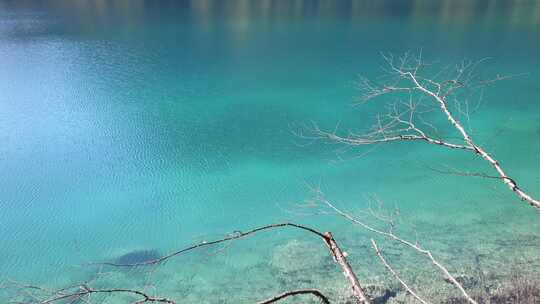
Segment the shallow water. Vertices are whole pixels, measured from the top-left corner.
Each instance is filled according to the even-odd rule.
[[[216,238],[236,230],[289,220],[333,231],[349,252],[360,277],[376,281],[384,272],[369,246],[369,234],[332,215],[313,215],[318,210],[298,207],[311,197],[307,185],[320,185],[328,198],[344,209],[354,212],[365,210],[374,195],[399,212],[409,237],[417,235],[455,271],[469,273],[482,266],[494,273],[505,273],[509,265],[528,265],[528,270],[537,270],[540,241],[539,213],[522,203],[497,181],[439,174],[428,168],[450,166],[471,171],[490,172],[484,163],[470,155],[421,144],[392,144],[358,158],[366,149],[350,151],[338,162],[336,147],[318,142],[308,144],[293,134],[297,126],[314,121],[327,128],[355,129],[369,126],[382,104],[351,107],[357,98],[357,75],[380,76],[380,51],[398,53],[421,50],[426,57],[447,64],[466,58],[492,58],[481,67],[487,75],[527,73],[486,89],[480,109],[471,116],[472,133],[532,195],[540,196],[540,111],[536,101],[540,95],[540,3],[535,1],[380,1],[163,1],[1,1],[0,11],[0,278],[58,286],[94,275],[94,271],[80,264],[114,259],[133,250],[157,250],[163,254],[194,242]],[[345,283],[325,255],[324,246],[308,255],[318,257],[308,261],[296,256],[318,246],[314,238],[293,232],[267,233],[215,252],[205,250],[179,257],[151,275],[158,293],[197,302],[218,303],[220,299],[254,301],[295,286],[321,286],[336,291]],[[426,276],[410,267],[418,264],[417,258],[386,243],[391,258],[415,282]],[[147,275],[119,271],[105,281],[118,286],[142,285]]]

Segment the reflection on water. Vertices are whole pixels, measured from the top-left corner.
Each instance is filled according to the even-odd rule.
[[[402,17],[404,22],[414,23],[429,20],[441,26],[465,26],[473,23],[488,28],[495,25],[532,27],[540,23],[540,1],[461,0],[452,0],[432,1],[428,0],[400,1],[387,0],[379,1],[357,0],[340,1],[326,0],[293,0],[289,1],[269,0],[252,1],[248,0],[233,0],[229,1],[211,0],[170,1],[129,0],[117,0],[113,1],[97,0],[76,1],[58,0],[40,1],[39,6],[32,0],[3,1],[0,5],[4,10],[21,9],[43,10],[71,17],[76,21],[81,30],[96,30],[95,26],[107,26],[99,22],[108,21],[112,15],[126,27],[140,23],[141,19],[150,18],[157,8],[161,9],[159,16],[182,13],[180,18],[194,18],[197,24],[204,27],[209,26],[217,16],[224,17],[246,26],[251,23],[260,23],[276,22],[284,18],[289,19],[311,17],[334,19],[342,19],[346,16],[356,21],[397,15]]]

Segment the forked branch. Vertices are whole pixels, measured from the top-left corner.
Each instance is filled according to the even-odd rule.
[[[293,223],[277,223],[256,228],[243,232],[237,231],[227,237],[212,241],[205,241],[171,253],[160,258],[139,263],[123,264],[106,262],[100,263],[91,263],[94,265],[103,265],[117,267],[135,267],[159,264],[183,253],[203,247],[210,246],[235,240],[247,237],[263,231],[274,229],[287,227],[297,229],[311,233],[322,239],[328,248],[331,255],[340,268],[351,287],[352,295],[358,304],[370,304],[370,300],[366,294],[355,273],[347,260],[346,255],[340,248],[330,232],[323,233],[309,227]],[[82,299],[92,294],[101,293],[129,293],[142,298],[134,303],[158,302],[172,304],[176,304],[174,301],[167,298],[160,298],[152,297],[140,291],[128,289],[94,289],[85,284],[81,284],[70,288],[53,291],[47,299],[31,302],[32,303],[48,304],[54,302],[67,299],[72,300]],[[273,303],[288,297],[301,294],[310,294],[319,298],[324,303],[329,303],[328,300],[320,291],[312,289],[302,289],[304,290],[289,291],[259,303]]]
[[[141,291],[133,289],[111,288],[113,289],[95,289],[90,287],[86,284],[82,284],[50,292],[43,287],[18,284],[23,288],[38,290],[44,292],[49,292],[53,294],[46,299],[41,300],[37,297],[32,295],[33,300],[29,302],[23,301],[12,302],[12,303],[23,304],[51,304],[57,302],[75,303],[78,301],[85,303],[91,303],[86,299],[93,294],[130,294],[140,299],[135,301],[131,304],[156,303],[161,303],[174,304],[178,303],[171,299],[151,296]],[[319,299],[321,303],[328,304],[330,303],[328,297],[326,296],[320,291],[316,289],[299,289],[285,292],[262,301],[257,302],[257,304],[265,304],[276,303],[290,297],[302,295],[310,295]]]
[[[458,289],[466,300],[471,304],[478,304],[467,292],[463,286],[450,272],[445,266],[436,259],[430,251],[424,248],[417,242],[411,242],[397,235],[391,230],[387,231],[376,228],[358,219],[352,215],[338,208],[332,203],[324,198],[323,194],[317,189],[315,192],[318,201],[332,210],[338,215],[346,219],[368,231],[384,237],[397,242],[413,250],[429,259],[433,265],[441,271],[444,276],[444,278]]]
[[[386,143],[398,141],[420,141],[452,149],[464,150],[475,154],[488,163],[495,171],[505,185],[522,200],[535,207],[540,209],[540,202],[527,193],[517,184],[516,180],[508,175],[497,160],[487,151],[475,142],[470,133],[458,118],[459,114],[468,118],[468,102],[459,100],[458,94],[463,91],[476,89],[513,76],[500,76],[487,80],[479,79],[476,72],[478,65],[485,60],[474,62],[464,62],[451,69],[447,68],[432,76],[426,75],[425,69],[428,65],[420,56],[416,57],[407,53],[398,59],[390,55],[383,55],[386,65],[386,76],[381,84],[364,79],[360,84],[362,94],[362,100],[367,101],[383,95],[394,94],[399,98],[409,100],[406,102],[400,101],[389,106],[388,113],[376,116],[376,121],[372,129],[364,133],[350,133],[346,135],[338,135],[336,131],[331,132],[323,131],[316,126],[311,130],[312,138],[317,139],[324,139],[334,142],[353,146]],[[436,133],[435,123],[431,123],[423,118],[424,114],[436,110],[444,116],[451,127],[456,131],[460,139],[456,141],[440,138]],[[455,109],[450,105],[455,102]]]

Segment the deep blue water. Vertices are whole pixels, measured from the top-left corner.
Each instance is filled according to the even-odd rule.
[[[311,197],[307,185],[321,185],[328,198],[352,213],[366,208],[370,197],[376,196],[390,207],[399,207],[403,221],[410,224],[434,251],[461,272],[460,265],[474,264],[478,256],[491,256],[490,265],[537,261],[540,236],[537,212],[521,202],[497,181],[439,174],[428,168],[451,166],[465,170],[489,172],[490,168],[472,155],[421,144],[391,144],[359,158],[367,149],[352,150],[339,162],[335,146],[301,139],[292,132],[314,120],[323,128],[361,129],[372,125],[374,113],[383,110],[383,103],[352,107],[358,96],[356,85],[358,75],[379,76],[382,52],[420,52],[444,66],[464,59],[492,58],[480,67],[486,75],[526,73],[486,89],[480,109],[471,116],[471,132],[532,195],[540,196],[540,60],[540,1],[525,1],[201,1],[0,1],[0,278],[61,285],[75,279],[85,278],[93,271],[76,266],[87,262],[106,260],[136,249],[155,249],[164,253],[197,241],[219,237],[235,230],[289,219],[333,231],[352,252],[354,266],[362,270],[377,266],[367,238],[374,237],[338,218],[297,207]],[[183,257],[168,265],[159,292],[202,302],[200,295],[219,288],[222,298],[233,293],[220,283],[228,280],[240,299],[256,300],[282,287],[271,282],[284,273],[268,260],[277,259],[274,247],[310,237],[282,232],[238,243],[221,254]],[[131,275],[119,274],[110,281],[119,285],[133,283]],[[187,281],[196,287],[179,291],[176,281]],[[256,287],[241,281],[248,270]],[[296,285],[301,274],[286,275]]]

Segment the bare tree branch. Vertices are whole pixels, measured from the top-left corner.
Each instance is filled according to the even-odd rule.
[[[79,288],[80,291],[66,294],[62,294],[47,300],[39,302],[41,304],[47,304],[59,301],[61,300],[68,299],[72,302],[76,300],[84,298],[86,296],[93,294],[106,293],[104,294],[119,293],[125,293],[134,295],[143,298],[133,303],[135,304],[147,303],[148,302],[161,303],[176,304],[176,302],[167,298],[160,298],[152,297],[138,290],[126,289],[116,288],[118,289],[94,289],[89,287],[85,285],[80,285]]]
[[[307,294],[310,294],[318,298],[321,302],[322,303],[326,304],[330,304],[330,302],[327,297],[318,290],[314,289],[303,289],[299,290],[295,290],[286,292],[275,296],[269,299],[258,302],[257,304],[268,304],[277,302],[282,300],[288,297]]]
[[[203,247],[210,246],[243,238],[250,236],[258,232],[275,228],[284,227],[291,227],[310,232],[324,239],[326,238],[324,234],[314,229],[304,226],[291,223],[280,223],[276,224],[272,224],[256,228],[243,232],[238,230],[224,238],[212,241],[205,241],[171,253],[159,258],[137,263],[132,263],[126,264],[107,262],[90,263],[90,265],[105,265],[117,267],[132,267],[150,265],[159,264],[171,258],[189,251]]]
[[[14,303],[28,304],[35,303],[44,304],[48,304],[64,300],[73,303],[77,301],[81,301],[86,302],[85,298],[93,294],[108,294],[119,293],[130,294],[140,298],[132,304],[153,303],[159,303],[176,304],[176,302],[170,299],[162,297],[154,297],[140,291],[132,289],[120,288],[95,289],[90,287],[87,283],[73,285],[56,290],[52,290],[42,287],[34,285],[22,284],[11,280],[9,283],[18,287],[18,289],[24,292],[26,296],[27,296],[33,299],[29,302],[23,301],[16,302]],[[27,291],[30,290],[35,290],[45,294],[44,299]]]
[[[313,234],[321,238],[327,246],[335,262],[338,264],[351,287],[352,294],[358,304],[370,304],[371,302],[360,283],[355,273],[347,260],[346,255],[340,248],[330,232],[323,233],[309,227],[293,223],[280,223],[276,224],[272,224],[252,229],[245,232],[236,231],[231,235],[224,238],[208,242],[205,241],[171,253],[160,258],[139,263],[123,264],[106,262],[98,263],[91,263],[91,265],[103,265],[117,267],[133,267],[158,264],[183,253],[203,247],[228,242],[253,235],[259,232],[272,229],[288,227],[302,230]],[[52,298],[38,303],[45,304],[68,298],[75,298],[79,299],[94,293],[130,293],[143,298],[135,304],[150,302],[160,302],[164,303],[175,304],[175,302],[166,298],[156,298],[139,291],[128,289],[93,289],[84,284],[75,286],[76,292],[64,292],[66,288],[52,292],[53,294]],[[294,295],[285,293],[277,297],[276,301],[285,297]],[[306,293],[317,294],[311,291]],[[296,291],[297,295],[302,291]],[[262,302],[266,304],[272,302]],[[45,291],[45,289],[40,290]]]
[[[424,304],[429,304],[429,302],[428,302],[417,295],[406,283],[388,263],[383,256],[378,247],[374,239],[371,239],[372,245],[377,255],[383,264],[400,283],[407,291],[410,294],[419,301]]]
[[[437,260],[430,251],[422,247],[416,242],[414,243],[404,239],[395,234],[392,230],[388,231],[384,231],[371,226],[347,213],[339,209],[329,201],[325,199],[321,191],[315,188],[315,193],[320,202],[328,207],[339,215],[369,231],[393,240],[412,249],[428,258],[435,267],[439,269],[447,280],[457,288],[468,302],[472,304],[478,304],[467,292],[458,280],[450,273],[448,269]]]
[[[44,292],[51,293],[50,297],[44,300],[40,300],[36,297],[32,295],[33,301],[29,303],[49,304],[64,300],[73,303],[77,301],[82,301],[86,303],[85,297],[87,297],[93,294],[105,294],[122,293],[131,294],[141,298],[140,300],[136,300],[133,304],[152,303],[159,303],[176,304],[176,302],[167,298],[152,297],[147,294],[137,290],[131,289],[116,288],[106,289],[94,289],[85,284],[81,284],[77,286],[73,286],[53,291],[37,286],[31,285],[17,284],[24,288],[38,290]],[[321,303],[328,304],[330,303],[329,299],[320,291],[316,289],[299,289],[285,292],[265,300],[257,302],[257,304],[268,304],[280,301],[290,297],[309,294],[319,299]],[[27,304],[29,302],[14,302],[12,303]],[[72,291],[67,291],[70,289],[75,289]]]
[[[431,167],[427,167],[431,170],[438,173],[443,174],[454,175],[463,176],[480,177],[490,179],[511,179],[508,177],[503,177],[494,175],[490,175],[482,172],[475,172],[461,171],[456,169],[450,168],[447,170],[442,170],[437,168]]]
[[[522,200],[535,207],[540,209],[540,201],[534,198],[520,188],[515,180],[508,176],[498,161],[487,151],[475,142],[470,133],[458,119],[453,112],[449,98],[453,96],[456,105],[454,110],[469,120],[469,107],[466,101],[462,109],[461,102],[454,96],[463,89],[473,89],[486,86],[498,81],[518,76],[514,75],[505,76],[497,75],[494,79],[482,80],[478,78],[476,71],[478,67],[486,58],[475,62],[471,61],[465,61],[455,66],[452,73],[446,70],[434,77],[424,76],[424,67],[428,65],[422,59],[421,55],[413,57],[410,53],[406,53],[398,59],[391,55],[382,54],[383,59],[386,63],[386,79],[380,84],[363,78],[360,83],[362,100],[367,101],[383,95],[394,93],[409,96],[409,102],[401,102],[397,105],[391,105],[387,114],[377,116],[375,126],[370,130],[362,134],[350,133],[344,136],[338,135],[336,131],[330,132],[324,131],[315,126],[311,131],[312,138],[328,140],[332,142],[353,146],[386,143],[398,141],[421,141],[448,148],[468,151],[474,153],[488,163],[495,171],[505,185]],[[434,137],[427,130],[423,130],[415,121],[419,121],[433,129],[435,124],[427,123],[422,116],[424,112],[420,111],[421,106],[430,109],[437,108],[444,116],[449,124],[460,135],[460,142],[454,142]]]

